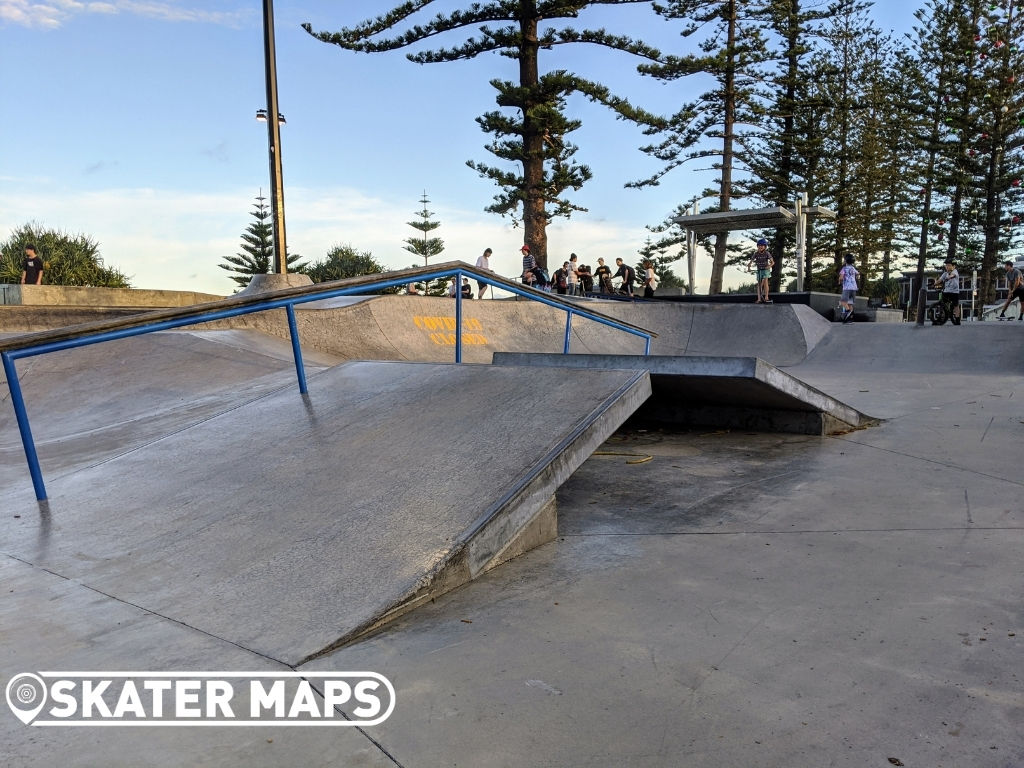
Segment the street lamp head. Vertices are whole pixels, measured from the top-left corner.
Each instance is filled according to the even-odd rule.
[[[286,120],[282,113],[278,113],[278,118],[279,124],[283,125],[286,124]]]
[[[266,122],[267,118],[267,113],[265,109],[259,109],[256,113],[256,120],[262,122]]]

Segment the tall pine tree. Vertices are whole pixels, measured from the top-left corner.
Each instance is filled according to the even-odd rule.
[[[524,226],[524,239],[542,267],[547,265],[547,224],[554,218],[584,210],[565,197],[568,190],[579,190],[592,176],[590,169],[574,160],[578,148],[566,138],[582,124],[565,116],[566,99],[575,92],[608,106],[624,117],[652,127],[660,124],[659,119],[610,94],[605,87],[560,69],[543,74],[539,60],[540,52],[570,44],[589,43],[657,61],[661,53],[638,41],[604,31],[550,26],[565,19],[574,19],[590,5],[630,5],[648,0],[493,0],[439,15],[392,37],[383,36],[431,5],[435,0],[410,0],[382,15],[338,32],[313,32],[309,23],[303,27],[320,40],[349,50],[372,53],[402,49],[443,34],[477,26],[478,35],[456,46],[408,54],[409,60],[421,64],[467,60],[493,51],[519,62],[517,80],[493,80],[499,106],[515,112],[491,111],[478,118],[479,126],[494,139],[485,147],[499,159],[520,166],[516,171],[471,161],[467,164],[481,175],[494,181],[502,190],[486,210],[511,218]]]
[[[241,288],[247,287],[255,274],[268,274],[272,266],[274,253],[272,215],[261,190],[250,214],[256,220],[251,222],[241,236],[242,241],[241,246],[243,253],[224,257],[225,263],[217,265],[233,274],[230,278]],[[286,257],[289,272],[302,272],[306,265],[297,263],[301,256],[289,254]]]
[[[700,45],[700,55],[667,56],[661,61],[640,65],[639,70],[662,81],[671,82],[694,75],[710,75],[714,83],[712,88],[681,108],[661,131],[662,141],[642,149],[665,163],[664,167],[652,177],[632,184],[638,187],[657,184],[666,173],[692,160],[710,160],[719,177],[713,187],[705,191],[705,195],[717,197],[718,205],[706,211],[729,211],[735,200],[749,196],[750,192],[740,177],[750,171],[749,145],[752,132],[744,126],[758,125],[762,116],[761,65],[769,58],[763,35],[764,16],[761,4],[752,0],[670,0],[664,6],[655,4],[655,10],[666,19],[686,21],[681,36],[689,37],[699,32],[705,36]],[[728,250],[728,231],[715,235],[713,266],[709,293],[721,293]]]

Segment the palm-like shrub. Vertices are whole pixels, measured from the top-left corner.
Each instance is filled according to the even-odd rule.
[[[19,283],[23,269],[26,245],[33,244],[44,263],[43,283],[51,285],[126,288],[130,288],[129,277],[115,267],[106,266],[100,254],[99,245],[93,238],[82,233],[72,235],[60,230],[47,228],[37,222],[29,222],[14,229],[10,237],[0,244],[0,283]]]

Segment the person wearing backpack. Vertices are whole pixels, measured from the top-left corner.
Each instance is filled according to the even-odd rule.
[[[654,293],[658,286],[658,281],[657,276],[653,269],[652,262],[648,260],[644,260],[643,265],[645,271],[645,275],[643,283],[645,299],[654,299]]]
[[[552,282],[557,294],[566,296],[568,288],[568,275],[570,267],[569,262],[565,262],[562,267],[555,271],[552,276]]]

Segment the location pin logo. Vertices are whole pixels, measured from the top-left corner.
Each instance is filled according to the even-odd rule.
[[[6,689],[6,694],[8,705],[17,717],[25,724],[29,724],[41,710],[47,701],[47,690],[44,681],[37,675],[30,673],[24,673],[15,676],[9,682]]]

